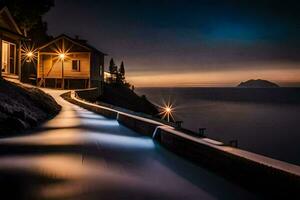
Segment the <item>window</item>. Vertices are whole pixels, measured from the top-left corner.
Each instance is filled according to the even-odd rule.
[[[15,55],[16,57],[15,52],[15,45],[11,44],[10,45],[10,50],[9,57],[10,61],[9,59],[10,67],[10,73],[12,74],[16,74],[15,59],[16,61]]]
[[[9,73],[13,74],[16,73],[16,48],[15,44],[10,43],[5,41],[2,41],[2,54],[1,56],[1,52],[0,55],[2,58],[1,68],[2,72]],[[1,42],[0,44],[1,46]]]
[[[72,71],[80,71],[80,60],[72,60]]]
[[[2,71],[8,73],[9,57],[9,44],[5,42],[2,42]]]

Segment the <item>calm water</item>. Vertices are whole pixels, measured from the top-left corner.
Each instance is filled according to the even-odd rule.
[[[200,88],[179,88],[175,89],[167,88],[140,88],[136,91],[140,94],[145,94],[149,100],[161,106],[163,98],[167,101],[169,99],[176,104],[176,120],[184,120],[183,127],[196,131],[202,127],[207,128],[207,132],[208,137],[219,140],[226,143],[233,139],[237,139],[240,148],[248,150],[275,158],[281,160],[300,165],[300,104],[282,104],[260,103],[232,101],[212,100],[206,100],[202,99]]]

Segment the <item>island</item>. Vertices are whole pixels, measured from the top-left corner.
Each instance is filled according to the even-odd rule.
[[[253,80],[255,79],[250,79],[252,80],[249,80],[245,82],[241,82],[237,87],[246,88],[279,88],[280,86],[275,83],[265,80],[259,79]]]

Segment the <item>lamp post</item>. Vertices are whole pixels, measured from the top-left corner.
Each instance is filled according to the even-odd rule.
[[[64,53],[60,53],[59,56],[60,60],[61,58],[62,66],[62,89],[64,89],[64,64],[65,54]]]
[[[30,73],[30,68],[32,64],[32,62],[34,59],[34,52],[30,50],[29,50],[25,53],[24,60],[25,62],[23,63],[27,65],[25,65],[25,70],[20,67],[20,73],[19,71],[20,77],[20,81],[23,81],[23,77],[24,79],[27,76],[28,77]],[[23,74],[22,70],[24,70],[25,76],[24,78],[23,75]]]
[[[169,99],[169,102],[165,103],[165,101],[163,106],[159,106],[158,104],[158,106],[160,109],[159,115],[163,116],[160,118],[164,120],[165,120],[169,123],[172,119],[174,123],[175,121],[173,114],[175,110],[174,106],[173,105],[170,101]]]
[[[165,107],[165,112],[167,117],[167,121],[170,122],[170,116],[172,112],[172,108],[168,106]]]

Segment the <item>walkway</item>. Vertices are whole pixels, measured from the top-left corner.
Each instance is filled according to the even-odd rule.
[[[108,119],[69,103],[60,98],[60,91],[46,90],[64,107],[57,117],[49,121],[29,135],[0,140],[0,188],[2,196],[11,196],[2,199],[150,199],[183,199],[187,200],[194,199],[256,199],[253,195],[239,187],[218,176],[190,163],[164,149],[150,138],[142,136],[121,125],[115,120]]]

